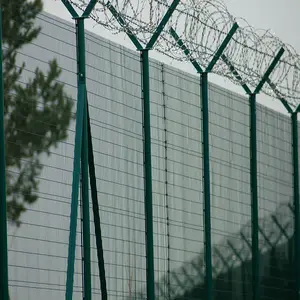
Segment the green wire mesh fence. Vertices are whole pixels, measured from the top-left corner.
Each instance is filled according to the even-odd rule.
[[[143,108],[140,57],[129,50],[87,32],[86,37],[86,71],[90,117],[93,143],[108,299],[147,299],[147,257],[145,236],[144,181]],[[153,216],[155,299],[207,299],[205,245],[203,178],[202,121],[199,78],[150,59],[150,86]],[[209,85],[210,167],[212,280],[211,299],[252,299],[252,243],[250,153],[250,127],[249,104],[247,99],[214,85]],[[69,231],[75,132],[75,124],[73,120],[67,132],[68,137],[47,152],[40,153],[42,170],[38,176],[37,203],[28,206],[21,219],[20,227],[9,225],[8,239],[10,299],[59,299],[65,297],[68,263]],[[260,254],[260,299],[296,299],[297,289],[295,269],[294,183],[292,125],[291,118],[257,105],[257,138],[259,219],[258,236]],[[21,68],[23,61],[27,62],[18,84],[26,86],[34,75],[36,67],[47,72],[49,60],[56,58],[62,72],[57,82],[62,83],[73,104],[72,116],[76,116],[77,78],[76,36],[73,25],[43,12],[35,22],[43,28],[37,39],[18,53],[17,67]],[[83,273],[84,252],[82,226],[77,226],[73,295],[74,299],[82,298],[86,288]],[[99,279],[97,248],[92,216],[91,219],[91,286],[92,298],[103,296]],[[36,137],[42,124],[57,126],[50,121],[37,117],[31,129],[19,123],[15,130],[28,138],[28,143]],[[20,118],[26,119],[31,112],[22,110],[22,102],[16,102],[20,107]],[[20,141],[7,137],[6,144],[20,146]],[[6,173],[18,176],[21,169],[11,167]],[[81,205],[78,209],[78,225],[82,222]],[[32,163],[29,158],[24,158],[23,163]],[[93,211],[90,203],[90,215]]]

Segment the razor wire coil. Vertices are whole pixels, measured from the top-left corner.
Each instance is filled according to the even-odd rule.
[[[253,28],[243,19],[238,19],[231,15],[226,6],[221,0],[189,0],[181,1],[154,46],[156,50],[178,61],[186,61],[193,59],[205,68],[211,60],[234,23],[238,23],[239,27],[226,49],[224,53],[232,65],[240,75],[242,81],[238,80],[230,70],[225,62],[220,59],[214,67],[213,72],[219,75],[224,76],[236,84],[247,84],[255,88],[259,83],[268,67],[280,48],[284,48],[285,52],[270,76],[269,84],[265,84],[263,88],[264,93],[271,96],[284,98],[291,106],[296,107],[300,102],[300,79],[299,75],[300,67],[300,56],[292,46],[284,43],[268,30],[258,30]],[[105,27],[114,34],[131,31],[142,44],[146,45],[150,38],[156,30],[165,13],[173,1],[168,0],[110,0],[99,0],[90,17],[97,23]],[[189,51],[189,56],[185,55],[169,32],[170,28],[174,29],[177,34]],[[87,7],[89,0],[71,0],[70,3],[82,11]],[[110,12],[109,5],[113,6],[125,22],[124,26],[120,26],[117,19]]]

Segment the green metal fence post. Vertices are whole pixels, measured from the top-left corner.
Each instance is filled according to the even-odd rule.
[[[88,151],[89,147],[87,101],[86,79],[85,46],[85,38],[84,19],[87,18],[96,4],[96,0],[91,0],[81,17],[77,13],[68,0],[62,0],[62,2],[76,21],[76,41],[78,72],[77,76],[78,86],[77,108],[76,117],[75,141],[74,152],[73,170],[72,193],[69,242],[67,275],[65,300],[72,300],[73,294],[74,269],[75,261],[76,239],[77,220],[78,208],[78,201],[80,174],[82,172],[82,193],[83,203],[82,207],[83,217],[83,237],[84,259],[83,269],[84,295],[84,300],[91,300],[91,273],[90,250],[90,227],[89,204],[89,166]]]
[[[256,95],[260,92],[264,85],[268,80],[270,75],[279,61],[284,52],[284,48],[281,48],[276,56],[273,60],[253,93],[251,93],[249,97],[250,105],[250,160],[251,194],[251,209],[252,231],[252,264],[253,296],[253,300],[260,300],[260,262],[259,239],[259,230],[258,203],[258,194],[257,171],[257,133],[256,122],[257,124],[256,115]]]
[[[291,209],[294,215],[294,236],[295,274],[296,286],[295,295],[295,299],[298,300],[300,299],[300,215],[299,192],[299,153],[298,149],[299,145],[298,128],[298,121],[297,117],[300,109],[300,104],[294,111],[287,101],[283,98],[273,82],[269,79],[267,81],[273,91],[277,97],[281,102],[291,116],[292,134],[292,146],[293,168],[293,198],[294,208]]]
[[[226,56],[222,54],[222,59],[227,65],[232,73],[241,85],[245,91],[249,95],[250,109],[250,157],[251,199],[251,218],[252,228],[251,226],[252,234],[252,282],[253,300],[260,300],[260,284],[259,280],[260,276],[259,245],[259,239],[258,208],[258,195],[257,172],[257,153],[256,114],[256,96],[261,90],[266,82],[270,83],[269,77],[279,61],[284,52],[284,48],[281,48],[267,70],[259,83],[253,93],[243,81],[241,77],[237,71]]]
[[[147,299],[155,299],[154,272],[154,255],[153,232],[153,219],[152,196],[152,174],[151,151],[151,134],[150,111],[150,95],[149,72],[149,53],[148,49],[146,49],[141,51],[142,70],[142,82],[143,96],[144,104],[143,102],[144,136],[144,151],[145,185],[145,211],[146,233],[146,250],[147,278]]]
[[[190,51],[184,44],[174,29],[170,27],[170,34],[189,59],[196,70],[200,75],[201,84],[200,85],[202,119],[202,134],[203,156],[203,183],[204,187],[203,191],[204,197],[204,213],[205,245],[205,272],[206,274],[205,279],[206,299],[210,300],[213,299],[212,274],[212,254],[211,231],[211,211],[210,188],[210,166],[209,143],[209,107],[208,100],[209,102],[208,91],[208,73],[211,72],[238,28],[237,23],[234,23],[230,31],[218,49],[205,71],[201,67],[192,57],[191,59]]]
[[[0,77],[1,75],[0,84],[0,300],[8,300],[9,296],[8,289],[8,257],[7,234],[7,217],[6,188],[6,164],[5,141],[5,135],[4,112],[4,83],[2,63],[3,62],[2,49],[2,9],[0,6]]]
[[[126,33],[141,55],[142,83],[143,107],[144,154],[145,193],[145,215],[146,237],[146,261],[147,269],[146,273],[147,279],[147,300],[155,300],[155,287],[154,264],[153,224],[153,215],[152,192],[152,169],[151,146],[151,125],[150,118],[151,120],[150,101],[150,86],[149,63],[149,52],[155,44],[156,42],[180,1],[181,0],[173,0],[173,1],[146,46],[144,48],[137,38],[126,26],[126,22],[109,1],[105,4],[115,18],[123,28],[126,28]]]
[[[256,117],[256,94],[252,93],[250,96],[250,159],[250,164],[251,198],[251,211],[252,233],[252,271],[253,293],[253,300],[259,300],[259,272],[260,274],[259,265],[259,250],[258,227],[258,198],[257,175],[257,131],[256,126],[257,122]]]
[[[84,105],[83,109],[82,134],[81,167],[82,179],[82,201],[83,223],[83,240],[84,262],[83,276],[84,278],[84,300],[91,300],[91,276],[90,253],[90,227],[89,204],[89,191],[88,156],[88,137],[87,130],[88,132],[87,121],[87,101],[86,97],[87,93],[86,89],[85,50],[85,38],[84,17],[77,17],[76,20],[76,29],[78,56],[78,86],[82,88],[84,92],[83,93],[78,101],[82,101]]]
[[[212,265],[211,232],[211,215],[210,192],[210,182],[209,141],[209,121],[208,88],[208,73],[204,71],[201,75],[201,95],[202,117],[202,130],[203,158],[203,165],[204,205],[204,217],[205,239],[205,266],[206,274],[205,278],[206,298],[208,299],[212,299]]]
[[[297,117],[298,113],[297,110],[291,114],[292,126],[292,134],[293,156],[293,163],[294,177],[293,175],[294,183],[294,211],[295,217],[294,222],[295,254],[295,266],[296,288],[296,299],[299,300],[300,298],[300,218],[299,213],[300,215],[299,194],[299,155],[298,150],[299,146],[298,135],[298,121]]]
[[[76,237],[78,206],[79,183],[81,170],[80,165],[82,150],[83,133],[85,113],[84,114],[85,106],[85,95],[86,91],[85,70],[85,60],[84,37],[84,19],[76,19],[77,52],[78,66],[78,94],[77,101],[76,124],[76,128],[74,152],[73,180],[72,185],[72,200],[71,204],[70,227],[69,247],[68,258],[66,300],[71,300],[73,295],[73,287],[74,271],[75,259]]]

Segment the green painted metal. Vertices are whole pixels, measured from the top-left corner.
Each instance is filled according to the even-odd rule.
[[[227,65],[232,73],[241,85],[245,91],[246,93],[246,94],[250,95],[252,93],[250,89],[246,83],[244,83],[242,78],[234,67],[232,63],[230,61],[224,53],[223,55],[222,53],[221,58]]]
[[[94,226],[96,238],[96,242],[98,262],[99,275],[100,279],[101,295],[102,300],[108,300],[107,289],[104,260],[104,254],[102,240],[101,225],[100,220],[98,199],[95,168],[94,159],[92,139],[89,111],[87,95],[86,96],[87,111],[88,125],[88,153],[89,167],[90,185],[91,189],[92,203],[94,219]]]
[[[288,112],[291,114],[293,113],[293,111],[291,107],[285,99],[281,96],[279,91],[277,89],[275,84],[268,78],[266,81],[270,86],[273,91],[277,97],[281,102]]]
[[[243,233],[243,229],[236,234],[234,238],[230,237],[224,244],[217,244],[214,248],[218,260],[213,268],[214,277],[214,283],[218,284],[218,277],[222,282],[222,289],[216,289],[217,293],[223,292],[223,297],[213,295],[218,299],[242,299],[246,300],[251,298],[249,286],[249,268],[251,257],[249,256],[251,249],[251,245]],[[206,299],[202,292],[204,287],[203,282],[203,261],[201,255],[191,261],[183,263],[181,267],[171,271],[171,285],[173,288],[171,291],[172,299],[176,299],[180,300],[187,299]],[[275,214],[260,222],[259,231],[268,243],[268,254],[263,253],[262,257],[265,267],[269,267],[274,268],[274,264],[269,263],[269,254],[272,253],[277,246],[281,249],[286,248],[287,245],[291,245],[293,241],[293,233],[286,229],[292,227],[293,217],[285,219],[277,218]],[[233,296],[231,293],[235,288],[235,284],[240,285],[241,294]],[[161,291],[165,286],[165,277],[161,282],[155,286]],[[270,288],[270,284],[262,285],[262,289],[267,293]],[[192,273],[195,280],[195,285],[191,286],[192,281],[188,279]],[[165,299],[169,299],[167,293],[163,292],[160,296]],[[235,277],[230,283],[230,277],[234,273],[239,277]],[[225,248],[230,248],[231,252],[225,251],[225,254],[221,250]],[[277,290],[277,283],[273,283],[272,289]],[[240,264],[236,264],[235,256],[240,260]],[[284,235],[286,245],[282,245]],[[278,235],[278,239],[274,241],[274,236]],[[270,231],[269,228],[274,228],[276,231]],[[292,275],[289,281],[295,280]],[[233,270],[240,268],[237,273]],[[285,299],[294,299],[294,297],[289,297]],[[284,268],[277,270],[283,272]],[[250,249],[245,249],[244,244]],[[279,251],[278,257],[282,257]],[[224,274],[227,282],[224,282]],[[283,234],[282,230],[288,234]],[[240,240],[240,244],[236,242]],[[234,247],[233,243],[237,243]],[[282,212],[278,211],[279,215]],[[274,221],[278,222],[279,226]]]
[[[299,300],[300,298],[300,215],[299,192],[299,153],[298,149],[299,149],[298,125],[297,114],[297,109],[296,112],[292,113],[291,117],[292,123],[292,132],[293,154],[293,161],[294,177],[293,175],[294,183],[293,181],[294,189],[294,216],[295,214],[294,223],[294,229],[295,241],[294,245],[295,249],[295,275],[297,291],[296,292],[296,299]]]
[[[107,294],[102,241],[100,224],[99,209],[97,193],[92,142],[87,100],[86,79],[85,44],[85,37],[84,20],[88,17],[98,1],[91,0],[85,10],[81,17],[79,16],[68,0],[61,0],[76,21],[76,28],[78,83],[78,89],[75,138],[73,170],[72,195],[70,225],[69,245],[68,254],[68,263],[66,289],[66,300],[71,300],[73,296],[74,266],[75,262],[76,238],[77,219],[78,209],[78,195],[80,175],[82,172],[82,195],[83,203],[82,207],[83,223],[83,244],[84,252],[83,273],[84,295],[84,300],[91,300],[92,296],[91,287],[91,267],[90,226],[89,203],[89,173],[92,193],[93,208],[97,250],[102,299],[107,300]]]
[[[94,8],[97,2],[97,0],[91,0],[85,10],[83,14],[82,13],[82,17],[86,18],[90,16],[90,14]]]
[[[251,186],[251,210],[252,232],[252,274],[253,296],[253,300],[260,300],[260,291],[259,276],[260,272],[259,255],[259,240],[258,207],[258,195],[257,172],[257,139],[256,100],[256,93],[250,95],[250,154],[251,166],[250,170]]]
[[[78,94],[77,109],[76,120],[74,156],[73,167],[72,195],[71,205],[70,224],[69,244],[68,249],[68,261],[67,274],[66,291],[65,300],[72,300],[73,291],[74,269],[75,259],[76,237],[77,220],[78,210],[79,183],[80,179],[80,163],[81,153],[82,135],[83,121],[84,103],[83,99],[84,99],[85,88],[83,84],[80,84],[78,88]]]
[[[284,98],[280,97],[281,98],[278,98],[289,113],[293,113],[293,111],[291,107],[288,103]]]
[[[3,63],[2,44],[2,10],[0,7],[0,73],[1,77],[0,82],[0,168],[1,172],[0,181],[0,246],[0,300],[9,300],[8,287],[8,257],[7,234],[7,218],[6,187],[6,166],[5,135],[4,112],[4,83],[2,61]]]
[[[150,40],[147,44],[146,47],[147,49],[151,49],[154,45],[158,38],[161,34],[165,26],[171,17],[180,1],[181,0],[173,0],[172,4],[171,4],[163,18],[157,28],[155,32],[152,36]]]
[[[142,77],[143,99],[144,103],[143,104],[144,133],[144,157],[145,179],[145,210],[146,232],[146,253],[147,275],[147,299],[151,300],[155,300],[154,269],[154,256],[153,233],[153,215],[152,192],[152,173],[151,150],[151,133],[150,110],[150,100],[149,57],[149,49],[145,49],[141,51],[142,71]]]
[[[296,109],[295,112],[298,112],[296,113],[300,112],[300,104],[299,104]]]
[[[190,52],[188,48],[184,45],[183,41],[181,40],[176,32],[173,28],[170,28],[170,33],[171,35],[177,43],[178,45],[183,51],[186,56],[190,58],[189,59],[192,64],[198,73],[202,73],[203,71],[203,70],[199,64],[197,63],[195,59],[191,58]]]
[[[143,50],[143,46],[141,44],[138,40],[136,36],[127,28],[126,27],[126,23],[125,21],[110,2],[109,0],[106,5],[107,7],[115,18],[123,28],[126,28],[126,29],[126,33],[132,42],[139,51]]]
[[[231,29],[218,49],[213,58],[209,64],[206,69],[206,72],[211,72],[216,63],[219,59],[235,33],[239,27],[237,23],[234,23]]]
[[[86,68],[85,53],[85,35],[84,22],[84,18],[79,18],[77,19],[76,20],[76,27],[77,47],[77,53],[78,73],[78,85],[84,85],[84,89],[85,89],[83,97],[83,99],[85,99],[86,87],[86,71],[85,66]]]
[[[87,115],[86,94],[87,94],[85,89],[84,100],[84,115],[83,122],[82,143],[81,162],[82,184],[82,200],[83,234],[83,250],[84,254],[83,269],[83,273],[84,287],[83,291],[85,300],[91,300],[92,296],[91,287],[91,257],[90,234],[90,224],[89,201],[89,170],[88,166],[89,162],[88,155],[88,133]]]
[[[79,16],[71,4],[68,0],[61,0],[62,2],[65,6],[72,16],[74,18],[80,17]]]
[[[206,274],[205,278],[206,298],[207,300],[211,300],[213,298],[212,275],[213,270],[212,265],[212,256],[211,233],[211,215],[210,192],[210,169],[209,162],[210,158],[209,151],[209,109],[208,100],[209,102],[208,93],[208,72],[212,71],[213,68],[217,61],[222,55],[226,47],[232,38],[238,27],[236,22],[224,40],[204,73],[200,65],[192,58],[190,56],[190,52],[173,28],[171,28],[169,32],[179,46],[189,58],[198,73],[200,73],[201,85],[201,91],[202,123],[203,167],[204,196],[204,218],[205,240],[205,270]]]
[[[256,96],[261,90],[263,86],[269,79],[270,75],[276,66],[285,51],[282,47],[276,56],[271,63],[255,90],[254,93],[250,94],[249,100],[250,102],[250,160],[251,196],[251,205],[252,235],[252,273],[253,295],[253,300],[259,300],[261,295],[260,294],[260,259],[258,225],[258,194],[257,171],[257,150],[256,113]]]
[[[76,21],[77,54],[78,70],[78,91],[77,104],[75,138],[74,155],[73,170],[72,193],[70,224],[69,244],[68,255],[67,280],[66,285],[66,294],[65,296],[66,300],[72,300],[73,294],[74,267],[75,263],[76,235],[77,224],[78,206],[79,183],[81,170],[80,167],[82,144],[82,136],[84,124],[85,97],[86,93],[85,64],[85,45],[84,40],[85,36],[84,29],[84,19],[79,17]]]
[[[202,115],[203,153],[203,164],[204,198],[204,211],[205,245],[205,266],[206,274],[205,278],[206,296],[207,300],[212,300],[212,260],[211,237],[211,216],[210,193],[210,173],[209,142],[209,117],[208,94],[208,73],[204,72],[201,75],[201,97]]]
[[[248,95],[249,93],[250,109],[250,157],[251,197],[251,215],[252,229],[251,227],[252,235],[252,246],[247,240],[247,244],[251,247],[252,251],[252,276],[253,300],[260,300],[260,282],[259,276],[260,272],[259,265],[259,259],[260,255],[259,250],[259,237],[258,214],[258,195],[257,172],[257,147],[256,124],[256,96],[261,90],[263,86],[267,81],[270,85],[270,81],[269,77],[276,66],[285,51],[282,47],[276,56],[271,63],[264,75],[262,79],[257,86],[254,92],[252,93],[248,86],[243,81],[241,77],[236,70],[227,57],[223,54],[221,57],[243,88]]]
[[[254,92],[254,94],[258,94],[261,90],[263,86],[268,79],[270,75],[278,63],[280,59],[284,53],[284,48],[281,48],[267,70],[259,83],[256,88]]]
[[[144,48],[133,33],[126,27],[126,23],[122,16],[117,11],[112,4],[108,1],[106,5],[114,17],[125,30],[126,33],[141,54],[142,76],[143,111],[144,131],[144,161],[145,183],[145,209],[146,243],[146,262],[147,268],[146,272],[147,280],[147,300],[155,300],[154,261],[153,229],[152,179],[152,170],[151,147],[151,133],[150,110],[150,86],[149,63],[149,51],[154,45],[178,4],[181,0],[174,0],[164,16],[150,40]]]

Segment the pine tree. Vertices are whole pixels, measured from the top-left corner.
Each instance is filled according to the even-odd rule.
[[[41,29],[34,24],[36,18],[43,8],[42,0],[0,0],[3,18],[3,55],[5,123],[6,149],[7,183],[7,204],[8,220],[19,227],[20,223],[20,216],[25,212],[27,207],[38,200],[39,177],[43,167],[40,161],[40,156],[45,153],[49,155],[51,147],[56,147],[58,143],[67,138],[67,132],[72,116],[72,102],[65,92],[63,84],[58,82],[61,71],[55,59],[49,62],[49,70],[45,73],[37,68],[31,79],[25,85],[22,81],[22,74],[26,67],[25,64],[17,66],[16,61],[17,55],[21,48],[35,40],[39,34]]]

